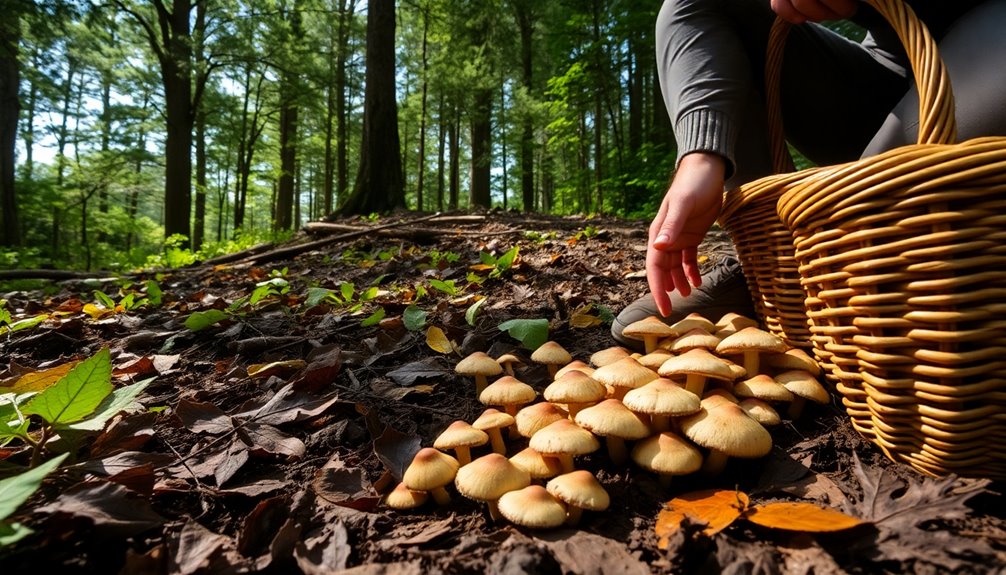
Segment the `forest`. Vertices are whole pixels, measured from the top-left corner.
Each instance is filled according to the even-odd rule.
[[[653,31],[658,3],[635,0],[565,0],[542,3],[531,0],[379,0],[112,0],[108,1],[4,0],[0,25],[0,269],[39,268],[122,271],[147,266],[175,266],[290,237],[307,222],[337,215],[359,215],[373,220],[396,209],[422,212],[497,208],[539,213],[645,217],[652,214],[674,164],[674,141],[656,80]]]

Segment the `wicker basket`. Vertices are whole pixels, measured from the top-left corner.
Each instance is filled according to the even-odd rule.
[[[779,219],[790,234],[800,283],[806,291],[805,308],[813,348],[834,382],[855,428],[892,458],[927,474],[1006,478],[1006,138],[980,138],[956,144],[953,101],[948,77],[931,36],[906,5],[894,0],[867,0],[894,26],[909,54],[920,95],[919,143],[855,162],[770,178],[748,187],[749,196],[760,185],[772,187]]]

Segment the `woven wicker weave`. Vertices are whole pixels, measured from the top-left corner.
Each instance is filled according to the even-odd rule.
[[[805,309],[813,348],[840,394],[854,427],[891,457],[928,474],[1006,478],[1006,138],[982,138],[956,143],[951,86],[933,40],[908,7],[896,0],[867,0],[894,26],[909,54],[920,95],[920,142],[855,162],[765,179],[744,190],[750,198],[759,185],[772,188],[779,219],[791,235],[800,284],[806,291]],[[746,262],[745,272],[759,264]]]

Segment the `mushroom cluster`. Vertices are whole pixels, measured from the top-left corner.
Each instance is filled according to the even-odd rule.
[[[791,347],[747,317],[730,313],[714,323],[695,313],[670,326],[651,316],[624,329],[624,335],[643,341],[644,354],[615,346],[593,353],[587,362],[574,358],[554,340],[542,345],[529,359],[547,368],[548,378],[540,393],[511,368],[521,360],[511,355],[504,363],[478,351],[458,363],[457,374],[473,377],[476,395],[487,408],[474,422],[454,421],[428,447],[420,450],[406,471],[402,483],[385,497],[386,506],[406,510],[423,504],[430,496],[441,506],[450,502],[445,487],[452,483],[459,494],[487,505],[491,517],[534,529],[577,524],[583,511],[601,511],[609,506],[609,496],[593,473],[577,468],[576,459],[603,449],[613,466],[636,465],[657,475],[662,485],[669,485],[672,477],[697,472],[713,475],[721,473],[730,458],[761,458],[770,452],[773,440],[767,428],[781,422],[780,407],[791,420],[799,417],[807,401],[826,403],[831,397],[819,381],[820,367],[806,352]]]

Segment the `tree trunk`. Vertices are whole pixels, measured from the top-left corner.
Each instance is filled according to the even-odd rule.
[[[67,74],[62,97],[61,124],[56,136],[57,146],[57,175],[56,184],[57,188],[63,188],[65,173],[65,149],[69,136],[69,122],[71,107],[73,100],[73,84],[77,66],[76,59],[68,55],[67,62]]]
[[[460,159],[459,155],[460,149],[459,137],[460,123],[460,112],[455,105],[453,109],[452,117],[449,124],[448,143],[450,159],[449,174],[449,187],[448,210],[454,211],[458,208],[460,189]]]
[[[8,13],[0,20],[0,214],[0,227],[0,245],[20,246],[22,241],[15,184],[15,153],[18,117],[20,112],[19,91],[20,74],[18,64],[18,48],[20,40],[20,15],[16,8],[8,9]]]
[[[525,114],[522,120],[520,154],[521,192],[524,212],[533,211],[534,207],[534,128],[533,119],[530,114]],[[515,2],[521,42],[522,81],[525,88],[529,94],[533,94],[533,50],[533,2]]]
[[[366,83],[364,105],[364,115],[360,165],[352,194],[339,211],[343,214],[364,214],[385,212],[404,207],[404,192],[395,93],[395,0],[374,0],[368,3],[366,61]]]
[[[347,0],[340,0],[340,15],[338,36],[339,40],[339,51],[337,65],[336,86],[337,151],[336,152],[337,178],[336,192],[338,201],[337,205],[348,196],[348,129],[347,80],[346,75],[347,61],[350,56],[349,51],[350,25],[356,4]]]
[[[417,210],[422,211],[424,207],[424,185],[426,129],[427,102],[428,90],[428,36],[429,20],[428,8],[423,7],[423,24],[422,55],[421,112],[419,135],[418,169],[417,180]]]
[[[205,112],[200,105],[195,111],[195,180],[195,206],[192,237],[192,250],[196,251],[201,248],[204,240],[207,191],[206,123]],[[199,2],[196,10],[195,35],[195,62],[202,66],[207,64],[204,51],[205,45],[206,21],[206,2]]]
[[[23,166],[23,180],[30,183],[33,179],[33,150],[35,138],[34,118],[35,118],[38,99],[39,89],[38,83],[29,77],[29,86],[27,103],[25,111],[25,116],[28,120],[23,131],[25,151],[25,160]],[[36,44],[32,57],[32,65],[35,70],[39,70],[42,65],[40,59],[40,51]]]
[[[491,120],[493,93],[491,89],[477,88],[475,95],[475,99],[471,122],[471,162],[470,207],[478,207],[487,208],[491,207],[490,181],[491,157]]]
[[[280,111],[279,124],[281,171],[278,182],[275,218],[275,230],[280,231],[289,231],[292,227],[292,219],[294,188],[294,178],[296,166],[296,149],[298,107],[295,101],[295,94],[289,93],[294,91],[292,78],[287,78],[285,89],[286,95]]]
[[[191,57],[192,53],[189,20],[192,6],[190,0],[174,0],[171,13],[161,10],[162,29],[170,31],[166,44],[165,57],[162,63],[162,75],[165,91],[166,134],[165,151],[165,188],[164,217],[165,237],[176,235],[184,236],[183,247],[189,247],[191,238],[191,217],[192,163],[191,152],[194,119],[192,101]]]
[[[445,117],[445,98],[442,91],[439,96],[438,113],[439,122],[438,135],[438,157],[437,180],[437,210],[442,212],[444,208],[444,186],[445,164],[445,142],[448,122]]]

